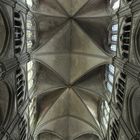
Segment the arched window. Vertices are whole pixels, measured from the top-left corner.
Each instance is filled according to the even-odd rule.
[[[32,38],[32,32],[28,30],[27,31],[27,38],[30,39]]]
[[[103,101],[101,107],[101,121],[102,127],[106,129],[107,131],[109,120],[110,108],[107,101]]]
[[[33,5],[33,1],[31,0],[25,0],[27,1],[27,5],[30,7],[34,6]]]
[[[115,72],[115,67],[111,64],[109,64],[109,70],[113,75]]]
[[[112,24],[112,32],[118,32],[118,24],[114,24],[113,26]]]
[[[30,122],[30,126],[33,127],[34,123],[33,125],[34,120],[34,116],[36,112],[36,103],[35,105],[36,101],[35,100],[37,99],[33,98],[31,101],[31,102],[29,106],[29,114]]]
[[[30,13],[28,13],[26,27],[26,31],[27,45],[27,49],[32,49],[33,46],[36,39],[36,32],[35,25],[35,21],[32,14]]]
[[[110,93],[112,93],[113,89],[112,84],[109,82],[107,82],[107,88]]]
[[[28,83],[28,90],[30,90],[33,86],[34,81],[32,80],[31,79]]]
[[[106,70],[106,85],[107,89],[111,94],[113,90],[114,78],[115,68],[112,64],[108,64],[110,65],[107,65]]]
[[[33,68],[33,61],[30,61],[27,66],[27,69],[28,71]]]
[[[120,4],[120,0],[110,0],[110,4],[113,10],[117,10],[119,8]]]
[[[112,41],[116,42],[117,40],[117,35],[112,35]]]
[[[27,28],[27,33],[26,31],[27,35],[27,48],[30,49],[31,49],[31,48],[33,44],[32,39],[33,35],[31,30],[31,26],[30,28]]]
[[[112,43],[111,48],[110,46],[111,51],[116,52],[117,50],[117,45],[113,44]]]
[[[32,79],[33,75],[33,70],[31,69],[28,73],[28,81],[30,81]]]
[[[33,65],[34,65],[33,61],[31,61],[27,63],[27,72],[28,86],[28,90],[29,90],[33,87],[34,81],[34,72]]]
[[[113,75],[109,73],[108,75],[108,79],[110,83],[113,83],[114,77]]]
[[[27,47],[30,48],[34,45],[33,44],[32,41],[28,40],[30,41],[27,41]]]
[[[114,52],[118,51],[117,50],[117,46],[118,34],[118,24],[113,24],[112,26],[111,39],[111,43],[110,50]]]

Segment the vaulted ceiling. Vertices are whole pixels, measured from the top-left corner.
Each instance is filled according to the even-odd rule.
[[[103,134],[100,125],[99,113],[100,107],[100,101],[104,98],[105,90],[104,85],[105,69],[105,65],[111,62],[111,56],[106,51],[108,43],[108,28],[111,20],[108,9],[108,4],[106,0],[39,0],[39,7],[34,11],[38,24],[38,31],[39,45],[32,54],[32,58],[36,61],[39,67],[37,78],[36,90],[35,95],[37,98],[37,109],[38,119],[35,132],[36,138],[40,140],[56,139],[74,140],[72,139],[81,140],[86,139],[88,140],[93,139],[97,140],[103,137]]]

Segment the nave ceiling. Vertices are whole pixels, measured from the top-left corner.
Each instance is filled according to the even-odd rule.
[[[38,47],[32,52],[32,58],[36,63],[38,67],[36,88],[35,95],[37,98],[37,113],[38,119],[36,127],[35,134],[40,140],[44,140],[48,137],[54,139],[58,139],[73,140],[71,139],[81,140],[86,138],[98,140],[98,139],[104,137],[100,125],[100,120],[99,116],[101,100],[104,98],[105,90],[104,84],[105,76],[105,65],[111,63],[111,56],[107,53],[108,35],[108,30],[111,20],[108,9],[108,4],[106,0],[39,0],[39,6],[34,11],[38,24]]]

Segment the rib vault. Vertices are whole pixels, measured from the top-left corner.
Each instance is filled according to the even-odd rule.
[[[108,11],[107,10],[108,3],[104,0],[39,0],[39,7],[34,12],[38,21],[38,36],[39,42],[38,47],[34,51],[32,55],[33,60],[39,65],[35,96],[37,97],[37,122],[35,132],[34,134],[36,139],[40,140],[53,139],[58,140],[62,139],[67,140],[76,140],[93,139],[98,140],[103,138],[103,134],[100,125],[99,111],[100,107],[100,102],[104,97],[105,90],[103,82],[104,82],[104,70],[106,64],[110,63],[111,58],[106,51],[108,40],[108,29],[111,19]]]

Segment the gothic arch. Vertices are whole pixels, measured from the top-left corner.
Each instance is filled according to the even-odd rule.
[[[3,5],[1,6],[0,4],[0,30],[1,36],[0,37],[1,41],[0,48],[0,55],[5,55],[7,48],[9,44],[11,32],[9,26],[10,28],[10,22],[9,18],[10,18],[5,7]]]
[[[136,59],[138,62],[139,64],[140,62],[140,47],[139,49],[140,41],[140,18],[138,18],[138,20],[136,22],[136,27],[134,27],[134,34],[133,38],[134,42],[134,51],[136,55],[135,54]]]
[[[128,98],[127,104],[127,108],[130,122],[133,133],[135,134],[140,132],[140,115],[139,104],[140,94],[139,96],[140,90],[140,88],[137,86],[135,86],[131,88]]]
[[[1,114],[0,118],[1,116],[0,121],[1,119],[0,125],[1,125],[5,127],[7,127],[13,114],[11,113],[15,110],[13,109],[14,105],[14,98],[11,87],[10,86],[8,83],[9,82],[4,81],[0,81],[0,98],[1,96],[0,100],[1,98],[0,103],[0,114]],[[3,91],[5,92],[2,92]]]

